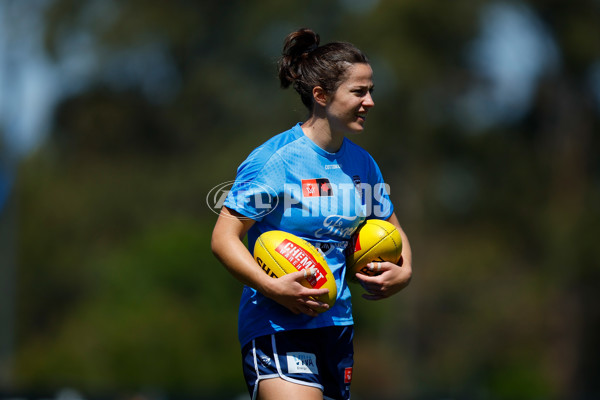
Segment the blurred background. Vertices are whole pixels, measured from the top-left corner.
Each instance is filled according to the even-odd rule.
[[[348,40],[367,52],[375,72],[375,103],[365,133],[353,139],[374,155],[391,187],[397,214],[411,240],[414,256],[414,280],[403,293],[381,302],[364,302],[359,286],[353,292],[357,325],[353,399],[600,399],[600,321],[598,240],[600,232],[600,1],[369,0],[304,1],[0,0],[0,399],[243,399],[245,394],[236,333],[240,284],[215,261],[208,244],[216,217],[206,199],[211,188],[234,178],[237,166],[255,146],[307,117],[296,93],[279,89],[275,66],[286,34],[300,27],[312,27],[323,41]]]

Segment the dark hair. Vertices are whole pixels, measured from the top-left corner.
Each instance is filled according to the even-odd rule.
[[[318,34],[308,28],[303,28],[289,34],[284,40],[283,52],[278,64],[278,75],[281,83],[281,87],[286,88],[293,84],[294,89],[298,92],[304,105],[312,112],[313,100],[312,89],[316,86],[320,86],[328,93],[333,93],[340,85],[348,68],[355,63],[368,63],[368,59],[363,52],[350,43],[342,42],[332,42],[319,47],[320,39]]]

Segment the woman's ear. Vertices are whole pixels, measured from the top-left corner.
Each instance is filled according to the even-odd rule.
[[[313,97],[315,102],[316,103],[322,106],[326,106],[328,97],[327,94],[324,89],[320,86],[315,86],[312,90]]]

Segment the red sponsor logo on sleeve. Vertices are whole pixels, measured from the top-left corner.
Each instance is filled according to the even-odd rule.
[[[353,367],[349,367],[344,369],[344,383],[346,384],[350,384],[352,380],[352,377]]]

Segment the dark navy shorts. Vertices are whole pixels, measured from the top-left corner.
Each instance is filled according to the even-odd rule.
[[[242,349],[243,370],[249,392],[253,400],[257,398],[259,382],[266,379],[279,378],[302,385],[317,387],[323,391],[324,399],[349,399],[353,364],[353,326],[333,326],[324,328],[283,331],[257,338],[245,345]]]

